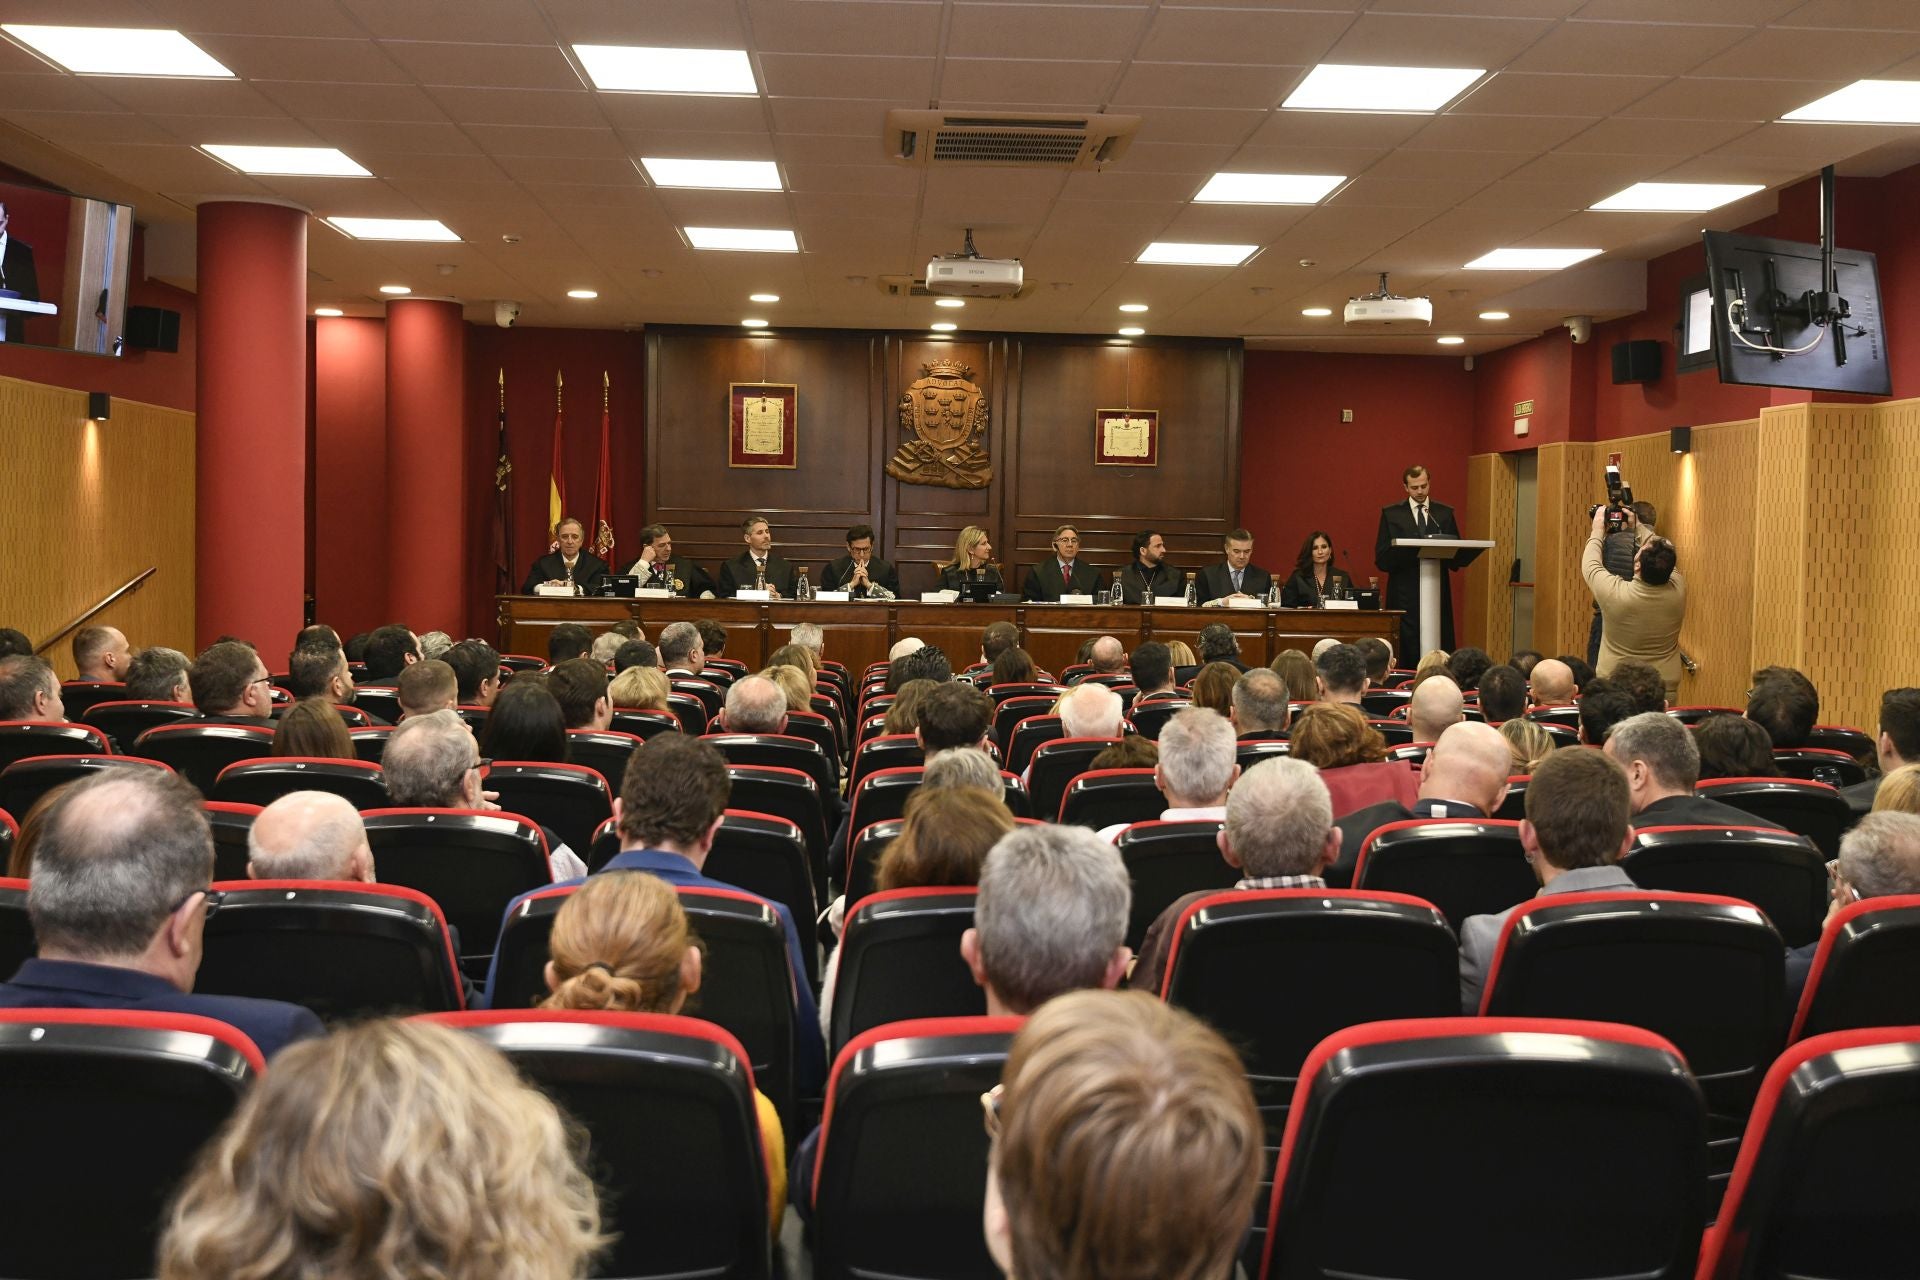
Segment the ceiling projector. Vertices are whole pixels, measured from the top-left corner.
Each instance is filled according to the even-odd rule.
[[[1344,311],[1345,324],[1367,326],[1376,325],[1413,324],[1430,325],[1433,311],[1431,299],[1423,297],[1404,297],[1393,294],[1388,287],[1388,273],[1381,272],[1376,292],[1349,299]]]
[[[1023,285],[1023,266],[1018,260],[983,258],[975,248],[970,227],[960,253],[933,258],[928,265],[924,279],[929,293],[968,297],[1011,297],[1019,293]]]

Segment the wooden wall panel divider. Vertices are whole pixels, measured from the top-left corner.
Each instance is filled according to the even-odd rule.
[[[1513,624],[1513,589],[1509,582],[1512,563],[1518,555],[1517,477],[1512,455],[1490,454],[1469,458],[1465,510],[1461,523],[1463,537],[1488,539],[1497,543],[1459,575],[1466,602],[1460,643],[1481,647],[1499,659],[1510,653]]]

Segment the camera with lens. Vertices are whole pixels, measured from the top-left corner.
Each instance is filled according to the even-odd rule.
[[[1634,501],[1631,488],[1622,481],[1618,462],[1610,461],[1605,468],[1605,482],[1608,496],[1605,504],[1594,504],[1588,508],[1587,516],[1589,520],[1604,506],[1606,510],[1605,526],[1607,535],[1627,530],[1631,505]]]

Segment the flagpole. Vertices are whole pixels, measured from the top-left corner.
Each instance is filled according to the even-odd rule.
[[[513,518],[510,479],[513,469],[508,447],[507,416],[504,370],[502,365],[497,372],[498,398],[497,422],[498,432],[498,454],[494,479],[496,492],[495,510],[496,532],[495,544],[499,589],[503,593],[512,589],[513,569],[515,563]]]

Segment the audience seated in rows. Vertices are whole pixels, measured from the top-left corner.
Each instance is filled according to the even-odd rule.
[[[1805,746],[1819,717],[1818,691],[1805,674],[1794,668],[1782,666],[1767,666],[1753,673],[1745,715],[1765,730],[1774,748],[1788,748]]]
[[[387,685],[396,680],[405,667],[419,661],[421,657],[417,639],[409,629],[397,624],[390,624],[376,629],[367,636],[364,660],[368,684]],[[351,662],[353,656],[350,652],[346,654]]]
[[[1579,693],[1572,670],[1565,662],[1551,658],[1543,658],[1536,663],[1529,678],[1531,702],[1536,706],[1555,706],[1571,704]]]
[[[1193,679],[1190,689],[1190,699],[1195,707],[1209,709],[1223,716],[1230,712],[1232,693],[1241,677],[1240,669],[1223,661],[1206,663]]]
[[[1584,685],[1578,699],[1578,735],[1580,743],[1594,747],[1603,746],[1609,734],[1617,723],[1639,713],[1632,696],[1609,678],[1596,678]]]
[[[697,676],[704,665],[706,656],[700,629],[695,623],[682,621],[669,624],[660,631],[657,641],[659,658],[668,675]]]
[[[318,791],[296,791],[265,805],[248,829],[248,877],[254,879],[376,882],[375,863],[360,814],[345,798]]]
[[[38,657],[29,654],[0,657],[0,721],[19,722],[60,723],[67,721],[58,678],[50,665]]]
[[[1778,824],[1729,805],[1693,793],[1700,769],[1700,753],[1691,729],[1661,712],[1644,712],[1618,722],[1609,735],[1603,752],[1622,766],[1629,785],[1631,824],[1634,828],[1676,825],[1746,826],[1779,829]]]
[[[1505,721],[1499,727],[1499,731],[1508,744],[1511,754],[1510,774],[1527,776],[1558,745],[1549,731],[1538,722],[1521,717]]]
[[[129,665],[126,677],[126,699],[137,701],[162,701],[186,703],[191,701],[191,691],[188,673],[192,660],[181,651],[161,646],[150,646],[136,655]]]
[[[547,652],[549,667],[574,658],[586,657],[590,653],[593,640],[592,634],[585,626],[574,623],[564,623],[555,627],[548,637]]]
[[[1231,724],[1215,711],[1197,706],[1183,709],[1170,718],[1157,739],[1158,760],[1154,767],[1154,781],[1167,802],[1159,820],[1168,821],[1201,820],[1215,821],[1223,819],[1229,792],[1240,772],[1236,757],[1236,738]],[[1115,841],[1128,824],[1119,822],[1099,831],[1101,839]]]
[[[1898,895],[1920,894],[1920,816],[1910,812],[1876,811],[1865,816],[1840,838],[1839,854],[1830,877],[1832,901],[1828,916],[1855,901]],[[1786,968],[1786,1008],[1794,1011],[1808,979],[1819,940],[1787,951]]]
[[[442,659],[454,642],[446,631],[434,630],[419,634],[418,645],[421,660],[425,661]]]
[[[271,727],[273,709],[271,677],[254,648],[237,641],[220,641],[208,647],[195,660],[187,673],[199,723],[223,723]]]
[[[578,658],[560,662],[548,672],[547,690],[559,705],[564,728],[603,731],[611,725],[612,704],[608,694],[608,679],[605,665],[590,658]]]
[[[621,644],[614,654],[612,665],[616,676],[631,668],[638,667],[657,668],[661,665],[657,648],[646,640],[627,640]]]
[[[458,706],[458,679],[452,667],[444,661],[429,658],[408,666],[396,681],[402,721],[441,710],[452,710]]]
[[[1447,661],[1448,675],[1463,692],[1477,690],[1481,676],[1494,665],[1490,656],[1485,650],[1471,646],[1462,646],[1451,653]]]
[[[1174,670],[1171,653],[1165,643],[1149,641],[1136,646],[1129,657],[1129,669],[1132,681],[1136,688],[1136,705],[1147,698],[1175,692]]]
[[[337,647],[311,643],[296,646],[288,658],[287,689],[297,701],[317,700],[336,705],[351,705],[357,692],[344,652]]]
[[[1527,681],[1515,667],[1503,664],[1490,667],[1480,676],[1477,686],[1480,696],[1480,709],[1487,722],[1497,726],[1524,714],[1528,704],[1528,692]]]
[[[388,739],[381,761],[390,803],[396,807],[443,808],[469,810],[500,810],[500,806],[486,798],[480,770],[482,757],[468,726],[453,710],[442,710],[406,720]],[[549,853],[549,870],[556,882],[585,875],[585,863],[554,831],[541,827]],[[500,715],[497,707],[486,726],[491,734]],[[540,690],[547,703],[556,707],[550,695]],[[521,687],[517,680],[510,693]]]
[[[1123,705],[1121,697],[1110,687],[1095,683],[1083,683],[1075,686],[1059,700],[1058,709],[1066,737],[1119,737],[1122,729]]]
[[[1380,733],[1368,725],[1358,706],[1344,703],[1318,703],[1306,708],[1295,722],[1290,736],[1291,756],[1319,769],[1331,796],[1336,819],[1382,801],[1396,801],[1410,806],[1417,797],[1417,774],[1405,763],[1388,759],[1385,741]]]
[[[1288,699],[1293,702],[1305,702],[1314,700],[1318,697],[1317,672],[1312,659],[1300,649],[1289,648],[1276,655],[1269,668],[1286,684]]]
[[[317,699],[297,701],[276,723],[272,754],[278,756],[351,760],[357,758],[345,720],[331,703]]]
[[[665,713],[669,707],[668,696],[671,690],[667,676],[660,668],[650,665],[634,665],[621,670],[608,685],[607,696],[615,710],[647,710]]]
[[[1091,664],[1091,674],[1100,675],[1120,674],[1124,669],[1127,659],[1127,653],[1121,641],[1116,636],[1104,635],[1094,639],[1087,661]]]
[[[1336,642],[1315,654],[1316,696],[1320,702],[1359,705],[1368,687],[1365,659],[1355,646]]]
[[[1270,669],[1256,667],[1241,676],[1233,687],[1228,717],[1239,740],[1284,736],[1290,721],[1289,691],[1279,675]]]
[[[98,625],[83,627],[74,634],[71,643],[71,651],[77,672],[77,679],[82,681],[123,682],[132,657],[126,636],[116,628]]]
[[[922,679],[943,683],[953,679],[953,674],[948,658],[942,649],[932,645],[922,646],[893,660],[890,664],[888,680],[888,692],[897,692],[898,688],[911,680]]]
[[[788,722],[789,700],[774,680],[764,676],[749,676],[736,681],[727,691],[718,719],[718,730],[736,734],[785,734]]]
[[[1242,673],[1249,669],[1239,656],[1239,642],[1231,627],[1221,622],[1213,622],[1203,626],[1198,635],[1198,658],[1202,665],[1218,662],[1223,663]]]
[[[1780,777],[1781,772],[1773,757],[1773,747],[1765,729],[1755,721],[1729,712],[1717,712],[1704,717],[1692,728],[1692,736],[1699,754],[1699,778]]]
[[[443,660],[453,669],[456,679],[458,705],[491,707],[502,687],[500,654],[492,645],[476,638],[455,643],[446,653]]]
[[[566,723],[559,702],[543,683],[522,677],[514,679],[499,695],[488,715],[479,740],[479,753],[491,760],[563,763],[567,761]]]
[[[1419,764],[1417,797],[1412,805],[1389,799],[1340,817],[1338,827],[1341,837],[1338,860],[1328,878],[1341,887],[1351,883],[1354,866],[1366,837],[1383,825],[1418,818],[1491,817],[1499,808],[1507,794],[1512,751],[1500,731],[1479,722],[1460,722],[1447,729]]]
[[[1461,690],[1451,678],[1445,675],[1434,675],[1415,688],[1408,704],[1408,721],[1413,741],[1419,743],[1435,743],[1448,729],[1464,720],[1464,699]]]
[[[1366,637],[1355,642],[1355,647],[1359,649],[1365,661],[1368,679],[1371,687],[1381,687],[1392,668],[1393,655],[1391,646],[1384,640],[1377,637]]]
[[[1920,688],[1900,687],[1885,691],[1882,696],[1875,742],[1880,775],[1843,789],[1842,794],[1857,815],[1871,808],[1882,777],[1907,764],[1920,763]]]

